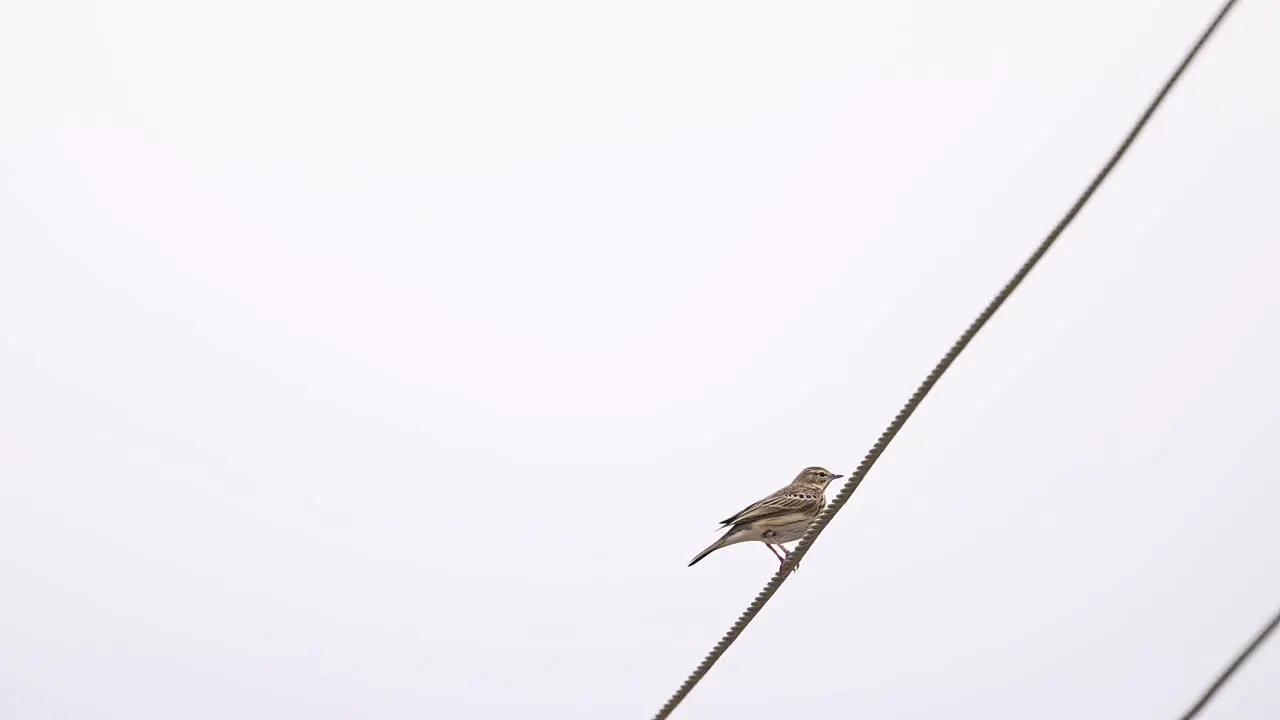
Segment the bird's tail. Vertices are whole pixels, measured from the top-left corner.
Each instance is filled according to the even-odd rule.
[[[726,546],[734,542],[729,540],[737,528],[732,528],[729,532],[713,543],[694,557],[689,564],[690,567],[697,563],[713,552]]]

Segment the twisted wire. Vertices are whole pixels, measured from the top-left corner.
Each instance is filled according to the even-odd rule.
[[[655,715],[655,720],[665,720],[701,680],[773,596],[839,510],[846,504],[872,467],[936,383],[987,322],[1030,273],[1084,206],[1128,150],[1168,94],[1238,0],[1227,0],[1218,13],[1148,105],[1122,142],[1071,207],[1013,276],[960,336],[924,380],[890,423],[829,505],[815,519],[788,558],[709,653]]]
[[[1271,619],[1251,640],[1219,674],[1183,716],[1179,720],[1192,720],[1203,710],[1218,691],[1267,639],[1272,632],[1280,625],[1280,609]]]

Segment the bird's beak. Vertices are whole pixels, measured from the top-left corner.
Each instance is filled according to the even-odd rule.
[[[845,477],[845,475],[839,474],[833,474],[831,479],[834,480],[839,479]]]

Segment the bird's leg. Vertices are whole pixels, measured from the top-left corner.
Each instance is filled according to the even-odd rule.
[[[779,559],[780,563],[780,569],[785,566],[787,558],[790,553],[781,543],[777,543],[777,548],[781,550],[783,554],[781,556],[775,549],[774,544],[770,542],[777,536],[773,531],[766,531],[764,534],[765,542]],[[793,567],[792,569],[793,573],[797,567]]]
[[[784,545],[778,543],[778,547],[783,551],[788,560],[793,551],[788,550]],[[792,569],[793,572],[797,570],[799,563],[797,562]]]
[[[785,557],[778,552],[774,545],[766,541],[765,544],[771,551],[777,557],[781,563],[785,562]]]

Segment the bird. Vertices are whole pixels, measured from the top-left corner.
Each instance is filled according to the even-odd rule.
[[[825,489],[832,481],[845,476],[833,473],[822,467],[810,466],[801,471],[791,483],[721,522],[721,528],[730,528],[722,537],[694,557],[688,566],[692,566],[714,551],[733,544],[750,541],[764,542],[784,566],[790,551],[782,544],[800,539],[810,523],[826,505]]]

